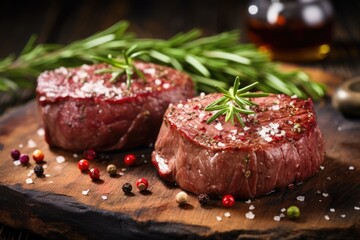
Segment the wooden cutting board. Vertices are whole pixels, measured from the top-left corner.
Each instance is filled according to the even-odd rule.
[[[82,156],[56,149],[49,149],[41,133],[41,124],[34,101],[8,112],[0,118],[0,221],[16,228],[27,228],[48,238],[65,239],[203,239],[297,239],[301,238],[326,239],[359,239],[360,232],[360,121],[345,119],[342,115],[332,108],[329,99],[315,105],[319,124],[326,141],[326,160],[318,174],[301,184],[255,199],[239,201],[231,208],[223,208],[219,200],[213,200],[205,207],[200,206],[195,195],[190,194],[190,203],[180,208],[175,201],[175,196],[181,189],[160,179],[150,161],[151,148],[134,151],[138,158],[135,167],[125,167],[123,161],[124,151],[101,156],[91,162],[91,167],[98,167],[101,171],[101,182],[92,182],[87,174],[81,173],[77,167],[77,162]],[[31,154],[37,147],[45,153],[45,178],[37,178],[29,172],[36,166],[33,160],[28,167],[14,165],[9,152],[14,148],[19,148],[21,152]],[[149,191],[141,193],[134,188],[132,196],[125,196],[120,187],[126,182],[130,182],[134,187],[136,179],[146,177],[150,184]],[[281,217],[279,221],[274,220],[290,205],[297,205],[301,211],[301,217],[296,221]],[[318,70],[309,70],[316,80],[335,85],[339,83],[339,79]],[[118,165],[121,175],[111,178],[106,172],[106,167],[110,162]],[[253,220],[245,216],[250,210],[255,216]],[[60,164],[57,160],[62,155],[66,161]],[[29,177],[35,182],[29,185],[25,182]],[[305,201],[298,201],[299,196],[304,197]],[[226,212],[230,213],[230,217],[224,217]],[[88,195],[82,194],[88,189]]]

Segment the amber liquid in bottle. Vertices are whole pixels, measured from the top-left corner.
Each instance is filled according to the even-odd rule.
[[[255,18],[249,18],[247,22],[248,39],[259,46],[261,50],[267,51],[273,59],[288,61],[306,61],[319,60],[325,58],[330,51],[330,44],[332,32],[332,18],[327,18],[317,22],[318,23],[310,25],[300,18],[287,18],[283,15],[279,15],[275,22],[271,23]]]

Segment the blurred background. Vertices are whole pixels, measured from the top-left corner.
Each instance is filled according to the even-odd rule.
[[[241,29],[241,41],[245,43],[250,41],[247,31],[247,19],[250,1],[230,0],[130,0],[35,0],[31,1],[19,0],[0,0],[0,59],[12,54],[18,54],[32,34],[37,34],[39,43],[54,43],[67,44],[90,35],[98,31],[102,30],[123,19],[129,20],[131,24],[130,30],[136,33],[139,37],[168,38],[178,33],[195,28],[201,29],[206,36],[222,32],[228,30]],[[328,2],[333,6],[332,23],[331,51],[323,60],[295,62],[300,66],[318,68],[346,79],[360,75],[360,1],[353,0],[343,1],[329,0]],[[6,94],[0,94],[0,115],[8,108],[22,103],[33,97],[33,91],[25,91],[15,98]],[[0,224],[0,239],[39,239],[41,238],[25,230],[15,230],[7,226]],[[284,23],[279,19],[279,24]],[[292,62],[290,58],[286,60]]]

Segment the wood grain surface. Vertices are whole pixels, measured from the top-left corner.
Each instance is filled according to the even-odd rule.
[[[141,238],[154,239],[224,239],[252,238],[281,239],[320,238],[325,239],[357,239],[360,235],[360,120],[346,119],[331,107],[329,99],[316,104],[318,121],[326,142],[326,159],[324,164],[316,175],[303,183],[290,188],[279,190],[268,195],[250,201],[246,199],[239,201],[231,208],[224,208],[218,199],[214,199],[205,207],[200,206],[195,195],[190,194],[190,203],[180,208],[175,201],[175,194],[181,190],[176,186],[169,184],[160,179],[150,161],[151,148],[133,151],[137,156],[136,167],[126,167],[123,162],[123,157],[127,152],[117,152],[101,155],[91,162],[91,167],[98,167],[101,171],[101,181],[92,182],[87,173],[81,173],[77,167],[77,161],[82,158],[81,154],[76,155],[59,149],[50,149],[39,132],[41,125],[35,101],[7,112],[0,120],[0,221],[12,227],[29,229],[45,237],[60,239],[112,239],[116,238],[137,239]],[[10,156],[10,150],[16,147],[24,153],[30,154],[37,148],[43,150],[45,157],[45,177],[37,178],[30,172],[36,164],[32,159],[28,166],[15,166]],[[295,204],[301,209],[301,217],[294,221],[284,217],[279,221],[274,220],[274,216],[280,216],[282,209]],[[140,192],[135,188],[135,181],[141,177],[145,177],[149,180],[150,186],[148,191]],[[337,78],[320,71],[309,71],[317,75],[317,80],[336,84]],[[110,163],[116,164],[121,175],[111,178],[106,172],[106,166]],[[122,192],[121,187],[126,182],[130,182],[134,187],[133,194],[128,196]],[[251,210],[255,215],[255,219],[247,219],[246,214]],[[55,159],[59,156],[63,156],[66,162],[60,163]],[[298,196],[305,196],[304,202],[297,200]],[[24,183],[29,178],[33,179],[33,184]],[[231,213],[229,219],[223,215],[227,212]],[[83,195],[83,190],[89,190],[88,195]],[[218,222],[217,217],[223,219]]]

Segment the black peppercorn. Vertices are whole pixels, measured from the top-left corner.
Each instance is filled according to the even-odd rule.
[[[44,172],[44,168],[40,165],[36,165],[34,168],[34,173],[35,173],[37,177],[42,177]]]
[[[209,196],[206,194],[201,194],[198,196],[198,200],[201,205],[207,205],[209,201]]]
[[[125,194],[130,194],[132,190],[132,185],[130,183],[126,183],[122,186],[122,190],[123,190]]]

